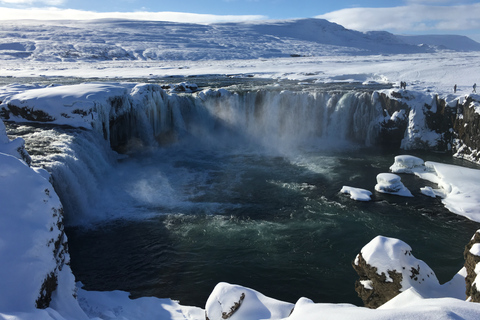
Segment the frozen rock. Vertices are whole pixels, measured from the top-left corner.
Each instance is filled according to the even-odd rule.
[[[377,175],[377,183],[375,186],[375,190],[382,193],[388,193],[408,197],[413,197],[410,191],[405,187],[401,181],[401,179],[398,175],[390,173],[381,173]]]
[[[347,186],[343,186],[340,192],[344,194],[349,194],[351,199],[359,201],[370,201],[372,193],[369,191],[364,189],[351,187]]]
[[[394,164],[390,167],[390,171],[394,173],[413,173],[416,171],[425,171],[424,162],[422,159],[414,156],[406,155],[400,155],[395,157],[395,159]]]
[[[224,320],[224,319],[239,320],[278,319],[285,318],[289,316],[294,306],[293,304],[277,300],[267,297],[260,293],[254,290],[240,286],[222,282],[217,284],[207,301],[205,308],[206,320]]]
[[[410,246],[401,240],[378,236],[365,245],[357,256],[353,263],[353,267],[360,277],[356,282],[355,289],[360,297],[363,301],[366,307],[372,308],[376,308],[398,295],[400,293],[412,287],[416,289],[432,288],[437,289],[440,285],[434,273],[427,264],[422,261],[417,259],[412,255]]]

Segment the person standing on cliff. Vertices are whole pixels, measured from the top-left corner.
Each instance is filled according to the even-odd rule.
[[[454,86],[454,93],[456,93],[457,87],[456,83]]]
[[[473,86],[473,91],[471,92],[476,93],[476,86],[477,86],[475,82]]]

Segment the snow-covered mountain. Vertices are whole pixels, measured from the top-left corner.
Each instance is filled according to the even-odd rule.
[[[355,55],[431,52],[443,48],[461,51],[480,50],[480,44],[465,37],[451,36],[422,36],[421,41],[417,38],[397,36],[387,32],[368,32],[364,33],[347,29],[337,24],[319,19],[306,19],[212,24],[208,25],[155,21],[109,20],[69,21],[4,21],[0,26],[0,60],[20,59],[50,61],[121,60],[201,60],[210,59],[219,60],[269,58],[296,56]]]

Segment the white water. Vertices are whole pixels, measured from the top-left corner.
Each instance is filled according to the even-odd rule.
[[[302,152],[309,150],[337,150],[354,145],[369,146],[378,134],[378,124],[382,119],[382,112],[374,95],[363,92],[332,93],[324,92],[263,91],[231,92],[222,89],[205,91],[194,95],[169,95],[157,89],[132,93],[141,96],[142,105],[132,106],[129,99],[117,99],[113,108],[130,110],[123,119],[112,126],[107,123],[108,117],[103,116],[104,135],[115,144],[123,143],[122,149],[128,151],[132,159],[126,159],[115,165],[116,156],[96,132],[68,131],[61,133],[52,130],[40,130],[33,139],[54,139],[52,144],[64,151],[53,155],[47,153],[38,162],[52,172],[57,190],[64,202],[67,215],[67,225],[77,225],[121,218],[139,218],[138,212],[144,208],[153,206],[173,209],[187,204],[192,195],[188,188],[191,179],[196,185],[206,177],[190,177],[187,168],[185,174],[176,173],[173,184],[167,174],[176,168],[169,168],[171,161],[161,161],[162,157],[176,156],[182,152],[188,157],[188,149],[192,154],[222,149],[228,154],[270,154],[290,158],[292,162],[298,162]],[[156,159],[158,168],[150,169],[152,159]],[[172,146],[157,148],[166,143]],[[312,162],[304,166],[315,166]]]

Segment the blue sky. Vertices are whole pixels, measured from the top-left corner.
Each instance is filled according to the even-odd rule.
[[[363,31],[374,30],[384,30],[399,34],[464,34],[480,42],[480,4],[478,0],[402,0],[396,1],[374,0],[341,0],[329,1],[307,0],[171,0],[164,1],[146,0],[0,0],[0,19],[31,18],[91,18],[114,17],[177,21],[182,22],[209,22],[255,20],[261,19],[322,18],[338,23],[347,28]]]

